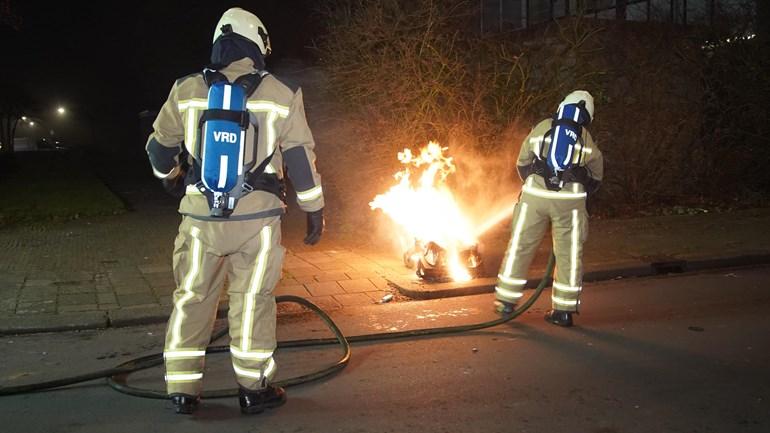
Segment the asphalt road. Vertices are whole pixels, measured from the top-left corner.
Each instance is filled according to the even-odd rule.
[[[531,311],[512,323],[468,334],[354,345],[350,366],[333,378],[288,389],[289,401],[284,407],[253,417],[241,416],[235,399],[206,400],[194,417],[175,415],[167,402],[126,396],[96,382],[68,389],[0,398],[2,432],[209,432],[218,430],[244,432],[619,432],[770,432],[770,268],[758,268],[587,284],[578,326],[567,330],[544,323],[541,316],[549,301],[541,298]],[[105,367],[159,348],[163,326],[0,338],[0,385],[41,380]],[[493,318],[489,311],[491,295],[394,304],[382,310],[347,310],[336,317],[346,332],[357,333],[378,330],[479,322]],[[336,358],[335,347],[279,351],[280,376],[301,374]],[[208,387],[233,386],[226,355],[209,356]],[[281,338],[321,336],[319,323],[294,320],[280,326]],[[136,375],[137,384],[162,386],[160,369]]]

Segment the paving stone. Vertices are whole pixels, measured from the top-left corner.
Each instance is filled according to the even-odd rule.
[[[99,310],[102,311],[108,311],[113,310],[119,308],[119,305],[115,303],[116,304],[99,304]]]
[[[21,282],[17,284],[15,283],[0,283],[0,298],[9,296],[13,294],[14,295],[19,292],[22,286]]]
[[[319,282],[337,281],[342,280],[348,280],[349,278],[345,272],[338,271],[336,272],[324,272],[314,276],[315,280]]]
[[[341,286],[335,282],[318,282],[314,283],[309,283],[305,285],[305,286],[313,297],[320,296],[325,296],[337,294],[344,294],[345,292]]]
[[[302,284],[303,283],[299,283],[296,279],[288,277],[285,277],[278,281],[277,287],[288,286],[290,286],[298,284]]]
[[[114,290],[112,286],[108,284],[106,285],[100,284],[95,285],[95,287],[96,293],[114,293]]]
[[[113,293],[100,293],[98,294],[97,295],[97,302],[100,304],[113,304],[117,303],[117,298],[115,294]]]
[[[71,272],[59,273],[56,278],[59,283],[64,283],[86,281],[94,281],[94,273],[86,271],[80,271],[78,272]]]
[[[16,314],[48,314],[56,312],[56,303],[41,303],[21,303],[17,306],[16,310]]]
[[[390,287],[387,280],[385,278],[379,277],[369,277],[368,279],[379,289],[386,289]]]
[[[172,275],[163,275],[165,276],[150,277],[144,278],[147,284],[153,287],[169,286],[176,287],[176,281]]]
[[[95,311],[99,310],[98,304],[83,304],[81,305],[60,305],[58,308],[58,312],[61,313],[80,312]]]
[[[0,318],[0,334],[15,334],[41,332],[69,331],[80,329],[85,329],[106,328],[107,324],[107,318],[104,312],[83,312],[64,314],[40,314],[18,315],[8,318]]]
[[[356,293],[361,292],[372,291],[377,289],[375,285],[371,283],[368,279],[358,279],[354,280],[344,280],[336,282],[341,285],[347,293]]]
[[[169,306],[173,304],[173,296],[169,295],[164,295],[162,296],[158,296],[158,301],[160,305],[165,306]]]
[[[176,289],[176,285],[166,285],[164,286],[152,286],[151,288],[153,292],[157,295],[169,295],[173,293]]]
[[[310,294],[306,288],[302,284],[297,284],[297,285],[277,287],[274,292],[275,296],[284,295],[289,295],[298,296],[306,298],[310,296]]]
[[[31,294],[22,294],[17,298],[13,298],[19,303],[29,303],[42,302],[48,300],[56,300],[57,294],[44,295],[37,293]]]
[[[96,294],[66,294],[64,295],[59,295],[57,301],[60,306],[69,305],[94,304],[96,303]]]
[[[68,294],[91,293],[96,293],[96,286],[92,283],[85,282],[85,284],[77,285],[59,286],[59,291],[58,289],[59,294]]]
[[[375,291],[373,292],[365,292],[366,295],[370,297],[373,301],[377,302],[381,302],[383,297],[387,295],[392,294],[390,291]]]
[[[168,273],[172,273],[172,266],[169,264],[153,264],[151,265],[142,265],[138,266],[139,271],[145,274]]]
[[[16,273],[4,272],[0,274],[0,286],[6,285],[21,285],[25,280],[27,275],[20,273]]]
[[[340,302],[336,300],[333,296],[311,296],[308,300],[323,310],[327,312],[332,310],[339,309],[341,306]],[[303,311],[307,311],[304,308]]]
[[[317,282],[314,275],[307,275],[303,276],[299,276],[294,278],[295,281],[300,284],[304,284]]]
[[[318,268],[314,267],[299,267],[297,268],[288,268],[286,271],[291,277],[296,278],[303,276],[311,276],[317,274],[321,272]]]
[[[148,286],[148,282],[140,276],[136,277],[118,280],[110,280],[109,283],[112,287],[121,287],[134,286],[141,285]]]
[[[117,296],[119,305],[122,307],[126,307],[139,305],[156,304],[159,302],[157,300],[153,295],[149,294],[139,293],[130,294],[120,295]]]
[[[36,269],[30,269],[27,278],[29,280],[46,280],[55,281],[58,279],[58,275],[55,271]]]
[[[345,274],[347,275],[349,279],[355,279],[368,278],[379,277],[379,274],[373,271],[350,271]]]
[[[55,299],[57,295],[57,291],[55,287],[42,287],[38,288],[33,288],[23,289],[17,293],[20,300],[31,301],[49,299]]]
[[[314,256],[311,258],[303,258],[303,260],[316,266],[320,266],[328,263],[336,262],[339,260],[336,258],[325,255],[323,256]]]
[[[368,272],[377,274],[381,274],[385,268],[381,266],[374,264],[348,264],[347,266],[353,271],[361,272],[365,273]]]
[[[138,325],[167,322],[171,311],[170,307],[155,305],[138,305],[130,307],[112,310],[108,311],[109,320],[111,327],[133,326]]]
[[[347,259],[360,260],[364,258],[361,255],[348,250],[333,250],[329,251],[326,251],[326,254],[332,257],[340,259]]]
[[[0,299],[0,312],[5,313],[11,313],[15,311],[17,306],[17,302],[15,298],[3,298],[5,299]]]
[[[128,286],[116,287],[113,288],[114,292],[119,295],[140,294],[148,294],[152,291],[150,287],[145,284],[145,285]]]
[[[330,256],[322,252],[303,252],[294,254],[294,256],[309,262],[313,260],[320,260],[322,261]]]
[[[355,270],[345,263],[336,260],[334,261],[314,264],[321,270],[324,271],[341,271],[343,272]]]
[[[118,272],[110,272],[108,275],[109,279],[114,283],[119,281],[128,280],[139,278],[143,278],[143,274],[136,268],[132,268],[131,270],[122,271]]]
[[[56,280],[50,279],[27,279],[24,284],[24,288],[39,287],[48,287],[54,285],[55,281]]]
[[[340,294],[332,296],[342,305],[347,306],[368,305],[373,303],[373,301],[370,297],[363,293],[350,293],[346,294]]]

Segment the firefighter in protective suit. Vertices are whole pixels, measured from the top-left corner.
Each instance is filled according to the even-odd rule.
[[[208,344],[224,279],[228,279],[230,348],[232,365],[239,387],[239,402],[243,413],[257,413],[285,402],[285,390],[270,384],[277,367],[272,355],[276,347],[276,307],[273,290],[279,280],[285,251],[281,244],[280,221],[285,209],[282,186],[284,175],[288,175],[296,192],[299,207],[307,213],[307,236],[304,243],[312,245],[318,242],[324,229],[323,209],[324,201],[320,177],[315,168],[314,141],[305,116],[302,91],[265,71],[265,59],[271,49],[268,31],[256,15],[239,8],[231,8],[224,13],[215,28],[210,65],[203,71],[177,80],[156,119],[146,147],[153,172],[169,190],[181,191],[179,211],[183,216],[174,245],[173,270],[177,288],[173,296],[174,307],[168,323],[164,351],[167,391],[178,413],[192,413],[198,404],[202,386],[205,350]],[[201,114],[206,110],[209,87],[204,77],[207,69],[220,71],[230,82],[243,75],[259,73],[261,80],[246,101],[248,121],[244,121],[243,161],[265,161],[260,170],[244,173],[243,193],[228,216],[215,216],[200,181],[200,159],[202,152]]]
[[[587,91],[575,90],[561,101],[556,117],[539,122],[523,141],[517,162],[518,173],[523,182],[520,199],[514,208],[511,239],[500,269],[495,290],[497,311],[504,315],[513,311],[527,281],[528,268],[550,222],[557,270],[552,290],[552,308],[545,316],[546,320],[559,326],[573,326],[572,316],[578,309],[582,285],[582,254],[588,228],[586,198],[597,191],[603,176],[603,157],[586,127],[594,117],[594,104],[592,96]],[[571,134],[572,139],[561,155],[557,151],[556,140],[568,139]]]

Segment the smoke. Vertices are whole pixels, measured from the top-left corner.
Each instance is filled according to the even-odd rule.
[[[480,146],[471,138],[458,133],[454,135],[449,144],[449,154],[457,166],[457,170],[449,181],[450,185],[467,216],[477,228],[477,235],[481,235],[510,221],[513,206],[518,200],[521,184],[516,168],[516,162],[522,141],[526,135],[525,128],[511,127],[502,137],[499,142],[489,146],[486,151],[480,150]]]

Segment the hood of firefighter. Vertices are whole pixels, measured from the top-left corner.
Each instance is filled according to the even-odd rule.
[[[257,44],[244,37],[234,33],[231,33],[217,38],[212,47],[211,56],[210,60],[212,64],[218,66],[214,69],[220,69],[234,62],[243,58],[250,58],[254,63],[254,67],[258,70],[265,70],[265,60]]]

